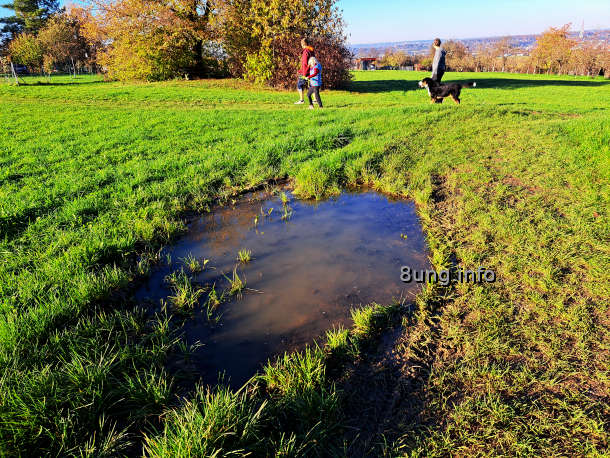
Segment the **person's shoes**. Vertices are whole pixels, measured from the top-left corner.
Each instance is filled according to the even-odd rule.
[[[313,110],[314,108],[313,104],[312,106],[311,104],[309,107],[310,110]]]
[[[300,100],[294,103],[296,105],[300,105],[305,103],[304,100]]]

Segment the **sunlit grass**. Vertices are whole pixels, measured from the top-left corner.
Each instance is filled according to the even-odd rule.
[[[197,287],[183,270],[180,270],[168,276],[167,281],[169,284],[173,294],[168,298],[173,306],[180,311],[191,311],[198,305],[199,299],[205,292],[202,288]]]
[[[237,270],[237,266],[235,266],[230,277],[225,275],[225,279],[229,282],[229,287],[227,291],[229,296],[240,296],[244,289],[246,285],[245,279],[241,278]]]
[[[203,260],[198,259],[191,254],[190,254],[184,258],[183,262],[188,269],[193,273],[199,273],[204,270],[206,266],[209,262],[209,259],[201,259]]]
[[[245,249],[240,249],[238,252],[238,261],[242,264],[248,264],[252,259],[252,254],[251,250]]]
[[[415,88],[423,72],[358,72],[349,91],[325,92],[326,110],[312,113],[293,105],[294,93],[256,88],[239,80],[124,84],[79,77],[76,84],[57,78],[57,85],[0,86],[0,366],[0,455],[137,455],[144,432],[149,431],[148,453],[172,455],[189,449],[203,454],[244,449],[254,455],[302,454],[324,451],[342,437],[335,427],[337,392],[327,374],[317,379],[318,356],[284,361],[259,382],[260,397],[227,393],[222,409],[201,390],[187,400],[184,410],[162,416],[177,399],[172,377],[162,367],[172,344],[170,319],[140,315],[123,298],[138,277],[149,274],[160,256],[158,250],[184,232],[184,215],[211,210],[217,198],[227,202],[238,192],[277,178],[289,178],[298,196],[319,199],[359,183],[416,200],[435,268],[454,262],[462,268],[494,268],[499,281],[491,285],[458,285],[446,291],[427,289],[417,298],[417,311],[402,318],[403,332],[396,349],[425,383],[426,412],[413,413],[414,424],[396,425],[394,436],[374,439],[399,454],[523,454],[553,456],[605,454],[608,442],[603,394],[608,391],[604,343],[608,341],[608,256],[610,189],[608,82],[599,79],[498,74],[446,74],[446,81],[477,80],[477,89],[464,90],[461,106],[427,104],[427,94]],[[375,307],[354,313],[355,329],[328,334],[329,352],[366,364],[366,337],[379,334],[397,317]],[[188,312],[205,299],[204,313],[214,317],[224,296],[213,289],[203,294],[184,274],[176,278],[170,310]],[[247,416],[256,414],[269,389],[276,397],[267,420],[246,429]],[[225,294],[240,294],[245,284],[236,271]],[[317,389],[292,398],[290,386],[311,387],[304,380],[317,380]],[[289,219],[290,200],[279,195],[282,205],[271,214]],[[195,275],[198,267],[188,259],[184,269]]]

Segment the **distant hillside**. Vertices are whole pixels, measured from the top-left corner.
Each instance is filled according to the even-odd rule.
[[[432,43],[432,40],[416,40],[414,41],[392,42],[386,42],[370,44],[354,44],[350,45],[350,49],[357,54],[375,53],[382,54],[388,49],[404,51],[409,54],[421,54],[427,52]],[[510,36],[511,43],[516,47],[526,51],[531,50],[535,43],[538,34],[531,34],[529,35],[518,35]],[[487,45],[492,44],[504,38],[499,36],[497,37],[491,37],[460,39],[454,39],[465,44],[469,48],[473,50],[482,45]],[[590,30],[584,32],[584,40],[599,40],[610,41],[610,29],[605,29],[601,30]],[[578,38],[580,32],[570,32],[571,38]]]

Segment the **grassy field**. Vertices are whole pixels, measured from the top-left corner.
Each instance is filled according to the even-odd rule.
[[[601,79],[499,74],[446,74],[446,81],[477,81],[477,88],[462,91],[462,104],[431,105],[425,91],[416,89],[417,72],[357,72],[349,91],[322,92],[326,109],[312,112],[294,104],[295,93],[258,89],[236,80],[135,84],[105,83],[93,78],[53,78],[53,83],[0,87],[0,455],[211,455],[324,456],[488,454],[596,455],[610,453],[608,419],[610,415],[610,83]],[[486,267],[497,271],[497,283],[480,285],[428,286],[418,298],[414,314],[393,307],[372,306],[354,313],[354,329],[332,331],[319,348],[280,359],[238,392],[223,388],[183,392],[164,366],[166,355],[180,348],[180,328],[167,312],[149,317],[130,300],[130,284],[149,272],[159,248],[182,233],[185,217],[272,178],[290,178],[301,197],[321,198],[356,182],[415,199],[428,238],[434,266]]]

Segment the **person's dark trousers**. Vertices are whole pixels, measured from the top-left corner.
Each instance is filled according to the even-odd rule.
[[[440,84],[443,76],[445,72],[444,70],[439,70],[434,74],[432,75],[432,79],[438,83]],[[437,103],[442,103],[442,99],[438,99],[434,102]]]
[[[310,106],[314,106],[313,105],[312,95],[314,94],[320,108],[324,107],[323,106],[322,101],[320,95],[320,87],[318,86],[311,86],[309,89],[307,94]]]
[[[445,72],[444,70],[438,70],[436,74],[432,75],[432,79],[436,81],[438,83],[440,83]]]

